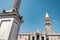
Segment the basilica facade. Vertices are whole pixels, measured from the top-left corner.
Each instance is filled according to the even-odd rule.
[[[19,33],[18,36],[18,40],[60,40],[60,33],[53,33],[51,27],[50,18],[47,12],[46,11],[45,22],[45,32],[43,32],[43,33],[38,30],[36,32],[26,33]]]

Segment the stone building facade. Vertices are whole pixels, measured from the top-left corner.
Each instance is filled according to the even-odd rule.
[[[43,33],[41,33],[38,29],[37,32],[25,33],[19,33],[18,36],[18,40],[60,40],[60,33],[53,33],[51,27],[50,18],[47,12],[46,11],[45,22],[45,32]]]

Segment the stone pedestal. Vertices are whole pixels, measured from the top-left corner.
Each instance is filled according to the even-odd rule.
[[[22,17],[19,16],[17,11],[13,11],[11,12],[6,12],[0,13],[0,40],[17,40],[17,39],[19,28],[22,22]]]

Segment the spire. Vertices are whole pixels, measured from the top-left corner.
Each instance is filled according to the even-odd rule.
[[[49,17],[48,12],[46,12],[46,16],[44,17]]]

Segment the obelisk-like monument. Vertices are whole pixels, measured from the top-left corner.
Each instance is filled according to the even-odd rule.
[[[13,3],[12,9],[17,8],[19,11],[21,0],[14,0],[14,5]]]
[[[14,0],[14,3],[11,10],[6,10],[8,11],[4,10],[2,11],[4,12],[0,13],[0,40],[17,40],[18,33],[20,26],[23,21],[21,16],[18,14],[19,12],[18,13],[19,9],[21,0]]]

